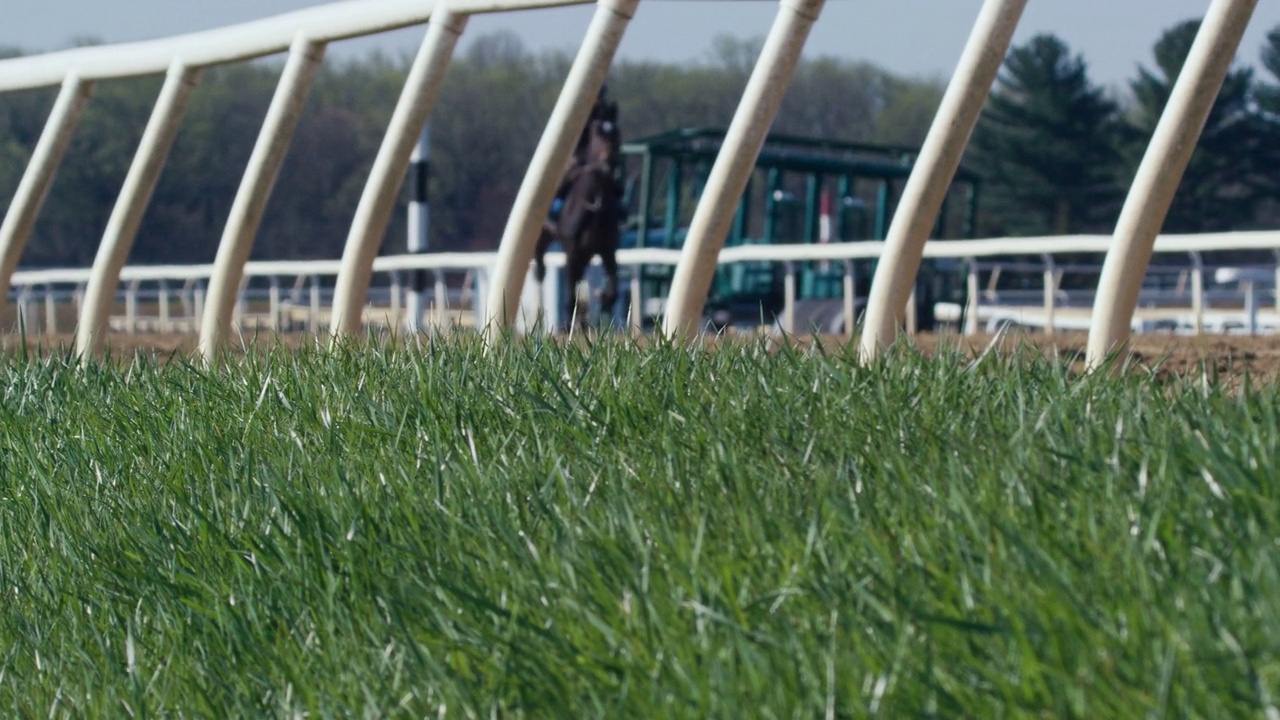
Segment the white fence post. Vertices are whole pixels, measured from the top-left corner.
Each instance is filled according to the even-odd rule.
[[[784,299],[782,324],[784,332],[793,336],[797,333],[795,308],[796,302],[796,263],[788,261],[784,263]]]
[[[1204,313],[1205,307],[1204,284],[1204,267],[1201,252],[1189,252],[1192,262],[1191,279],[1192,309],[1194,328],[1196,335],[1202,335],[1204,331]]]
[[[320,329],[321,299],[320,275],[313,275],[310,279],[308,323],[308,331],[313,334],[318,334]]]
[[[389,334],[394,334],[399,330],[403,330],[403,328],[399,327],[402,323],[402,315],[401,311],[403,290],[402,285],[401,274],[396,271],[390,272],[390,290],[389,305],[388,330]]]
[[[58,96],[0,228],[0,306],[7,302],[11,278],[32,231],[38,215],[93,89],[93,83],[81,80],[78,74],[72,73],[65,78]]]
[[[126,333],[131,335],[137,333],[138,307],[138,296],[140,281],[135,279],[129,282],[126,287],[126,308],[125,329]]]
[[[476,268],[472,275],[472,292],[473,316],[477,324],[475,329],[487,333],[488,326],[482,324],[489,315],[487,305],[491,283],[490,272],[488,268]]]
[[[45,286],[45,333],[50,335],[57,334],[57,306],[54,285],[48,282]]]
[[[1258,0],[1214,0],[1201,26],[1142,161],[1116,226],[1113,243],[1104,262],[1094,305],[1085,365],[1090,369],[1097,368],[1109,354],[1127,342],[1140,288],[1148,267],[1154,243],[1203,128]]]
[[[106,324],[119,282],[120,272],[132,246],[144,212],[177,134],[181,120],[201,71],[186,65],[178,58],[171,65],[164,84],[104,233],[103,239],[96,256],[77,330],[76,351],[85,363],[100,349]]]
[[[1056,294],[1058,286],[1059,275],[1056,269],[1053,256],[1048,254],[1043,254],[1042,258],[1045,265],[1042,276],[1043,284],[1044,334],[1051,336],[1055,334]]]
[[[436,270],[434,274],[434,315],[437,333],[443,333],[450,325],[448,315],[448,293],[445,275],[443,270]]]
[[[981,301],[981,292],[979,276],[979,266],[976,258],[969,258],[966,279],[967,305],[964,330],[964,335],[976,335],[982,328],[979,317]]]
[[[853,260],[844,260],[844,273],[842,285],[843,289],[843,295],[844,331],[849,340],[853,338],[856,327],[856,295],[857,291],[856,272],[856,266]]]
[[[643,333],[644,312],[643,285],[639,267],[632,267],[629,281],[630,295],[630,301],[628,310],[630,331],[637,336]]]
[[[721,251],[743,193],[792,77],[811,28],[824,7],[824,0],[783,0],[776,18],[719,151],[690,224],[679,263],[674,272],[663,324],[663,333],[670,337],[692,335],[697,331]]]
[[[896,337],[900,313],[913,289],[924,248],[978,118],[1021,18],[1027,0],[986,0],[967,42],[957,68],[907,182],[887,235],[885,250],[877,267],[869,294],[859,349],[863,357],[872,357],[882,352]]]
[[[1258,305],[1256,299],[1255,281],[1251,279],[1247,279],[1242,282],[1244,297],[1244,306],[1248,332],[1250,336],[1256,336],[1258,327]]]
[[[273,275],[269,279],[269,311],[269,327],[272,331],[278,333],[281,329],[281,316],[280,285],[279,278]]]
[[[336,340],[339,336],[357,334],[360,329],[375,257],[390,219],[398,191],[405,177],[413,150],[436,101],[457,42],[466,25],[467,16],[452,13],[442,1],[432,14],[426,35],[408,75],[358,205],[344,249],[341,270],[336,281],[330,324],[330,334]]]
[[[198,333],[203,316],[203,310],[205,303],[205,290],[203,284],[198,280],[193,282],[191,290],[193,311],[191,320]]]
[[[205,363],[212,363],[232,324],[239,324],[238,318],[233,320],[235,306],[244,275],[244,266],[248,259],[267,204],[326,48],[325,44],[314,42],[300,32],[293,42],[287,61],[237,192],[217,250],[213,274],[209,282],[209,295],[201,325],[198,352]]]
[[[1277,327],[1280,328],[1280,250],[1273,250],[1273,255],[1276,259],[1277,263],[1273,272],[1273,304],[1274,310],[1277,316]]]
[[[171,319],[169,285],[168,280],[159,280],[158,290],[159,332],[172,332],[173,326]]]

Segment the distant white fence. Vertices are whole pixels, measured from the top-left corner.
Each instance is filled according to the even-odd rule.
[[[1082,300],[1092,304],[1092,291],[1063,291],[1059,285],[1063,272],[1097,272],[1097,267],[1084,267],[1074,256],[1105,253],[1112,239],[1106,236],[1055,237],[941,241],[926,245],[925,256],[965,261],[967,307],[941,302],[934,308],[939,320],[960,323],[967,334],[1011,323],[1045,331],[1089,329],[1089,317],[1080,313]],[[1280,231],[1161,236],[1154,245],[1156,255],[1183,255],[1184,264],[1154,269],[1179,274],[1174,290],[1146,292],[1144,303],[1152,307],[1134,317],[1133,331],[1200,332],[1274,332],[1280,328],[1280,313],[1275,288],[1280,286],[1280,262],[1245,269],[1207,267],[1200,257],[1204,251],[1265,250],[1280,259]],[[722,250],[719,263],[766,262],[783,265],[784,295],[778,318],[764,318],[786,332],[803,333],[815,330],[853,332],[863,288],[858,288],[851,264],[880,259],[885,243],[875,241],[825,244],[740,246]],[[391,327],[407,325],[409,274],[423,270],[433,274],[432,311],[411,326],[475,325],[483,322],[497,252],[395,255],[376,258],[371,271],[387,279],[375,289],[378,300],[362,307],[362,321]],[[290,330],[324,331],[332,324],[332,288],[343,267],[339,260],[248,262],[233,310],[231,331]],[[207,283],[217,274],[215,265],[125,266],[113,297],[124,302],[125,315],[110,318],[110,326],[123,331],[200,332]],[[20,311],[28,330],[58,331],[57,306],[78,299],[93,274],[91,268],[17,271],[12,280]],[[811,328],[796,319],[798,265],[810,262],[845,262],[846,268],[839,313],[840,327]],[[559,274],[551,272],[541,297],[533,284],[527,285],[519,304],[517,324],[561,326],[565,319],[559,316]],[[625,249],[617,257],[624,271],[644,266],[677,266],[683,251],[672,249]],[[1039,290],[1001,291],[995,286],[1001,272],[1033,272],[1044,278]],[[647,315],[637,273],[631,272],[630,307],[622,311],[636,330]],[[444,280],[447,272],[466,273],[465,289]],[[244,290],[250,279],[265,280],[268,287],[250,295]],[[552,252],[546,259],[552,269],[564,267],[564,254]],[[1262,288],[1270,289],[1272,309],[1262,313]],[[1010,261],[1011,256],[1039,256],[1040,262]],[[246,298],[258,301],[257,311],[248,312]],[[1215,280],[1225,288],[1205,291]],[[145,300],[151,311],[145,315],[139,310]]]
[[[110,219],[84,289],[77,325],[77,347],[86,360],[100,345],[141,217],[172,145],[192,91],[205,67],[289,50],[289,57],[233,205],[208,280],[208,298],[202,310],[200,350],[211,361],[231,328],[251,249],[267,199],[328,42],[430,21],[362,195],[337,271],[329,326],[333,335],[353,334],[363,323],[371,278],[380,261],[374,259],[417,138],[432,109],[457,42],[471,14],[584,3],[580,0],[362,0],[332,4],[217,30],[131,44],[73,50],[0,62],[0,92],[61,84],[61,91],[0,230],[0,297],[4,297],[31,229],[95,82],[127,76],[165,74],[166,78]],[[824,0],[779,0],[777,15],[705,185],[679,255],[625,256],[624,263],[675,264],[662,332],[672,335],[696,332],[717,263],[745,260],[802,261],[880,257],[869,295],[861,347],[865,355],[880,353],[898,331],[922,258],[956,251],[952,243],[925,244],[1028,0],[985,0],[904,191],[884,243],[790,248],[744,248],[721,252],[734,211]],[[1011,253],[1106,251],[1090,325],[1088,362],[1095,366],[1128,335],[1146,271],[1170,203],[1258,0],[1212,0],[1136,176],[1112,238],[1042,240],[1040,251],[1029,241],[974,241],[959,257]],[[534,243],[575,140],[639,0],[595,0],[595,14],[519,190],[496,256],[479,263],[492,269],[479,320],[490,338],[519,320]],[[428,269],[443,258],[403,260]],[[794,273],[787,273],[789,297],[794,291]],[[1191,252],[1210,248],[1197,246],[1168,251]]]

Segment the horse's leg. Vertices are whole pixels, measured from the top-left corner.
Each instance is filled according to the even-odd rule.
[[[566,327],[572,328],[575,323],[580,328],[586,326],[586,319],[583,315],[585,309],[579,308],[578,299],[578,287],[584,276],[586,265],[590,258],[578,248],[566,249],[566,270],[569,295],[566,305]]]
[[[553,240],[553,234],[548,221],[541,230],[536,244],[535,255],[535,278],[540,284],[544,281],[546,272],[545,255],[549,247]]]
[[[602,293],[602,313],[612,327],[614,312],[614,307],[618,298],[618,265],[616,257],[616,248],[606,248],[599,253],[606,273],[605,286]]]

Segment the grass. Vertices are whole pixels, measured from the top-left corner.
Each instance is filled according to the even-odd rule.
[[[0,713],[8,717],[763,717],[1280,717],[1280,508],[1277,504],[1278,388],[1271,385],[1224,390],[1210,375],[1160,382],[1142,371],[1075,377],[1062,365],[1038,359],[899,352],[892,362],[861,367],[850,350],[769,352],[755,341],[694,350],[611,339],[567,346],[537,339],[503,346],[488,358],[476,340],[462,337],[406,349],[377,345],[326,352],[261,352],[217,371],[145,360],[78,368],[64,356],[18,358],[0,368]]]

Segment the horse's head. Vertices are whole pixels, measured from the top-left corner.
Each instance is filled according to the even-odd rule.
[[[587,149],[590,162],[606,164],[610,169],[616,168],[621,158],[621,133],[618,124],[617,104],[610,102],[605,104],[594,113],[588,128],[589,140]]]

